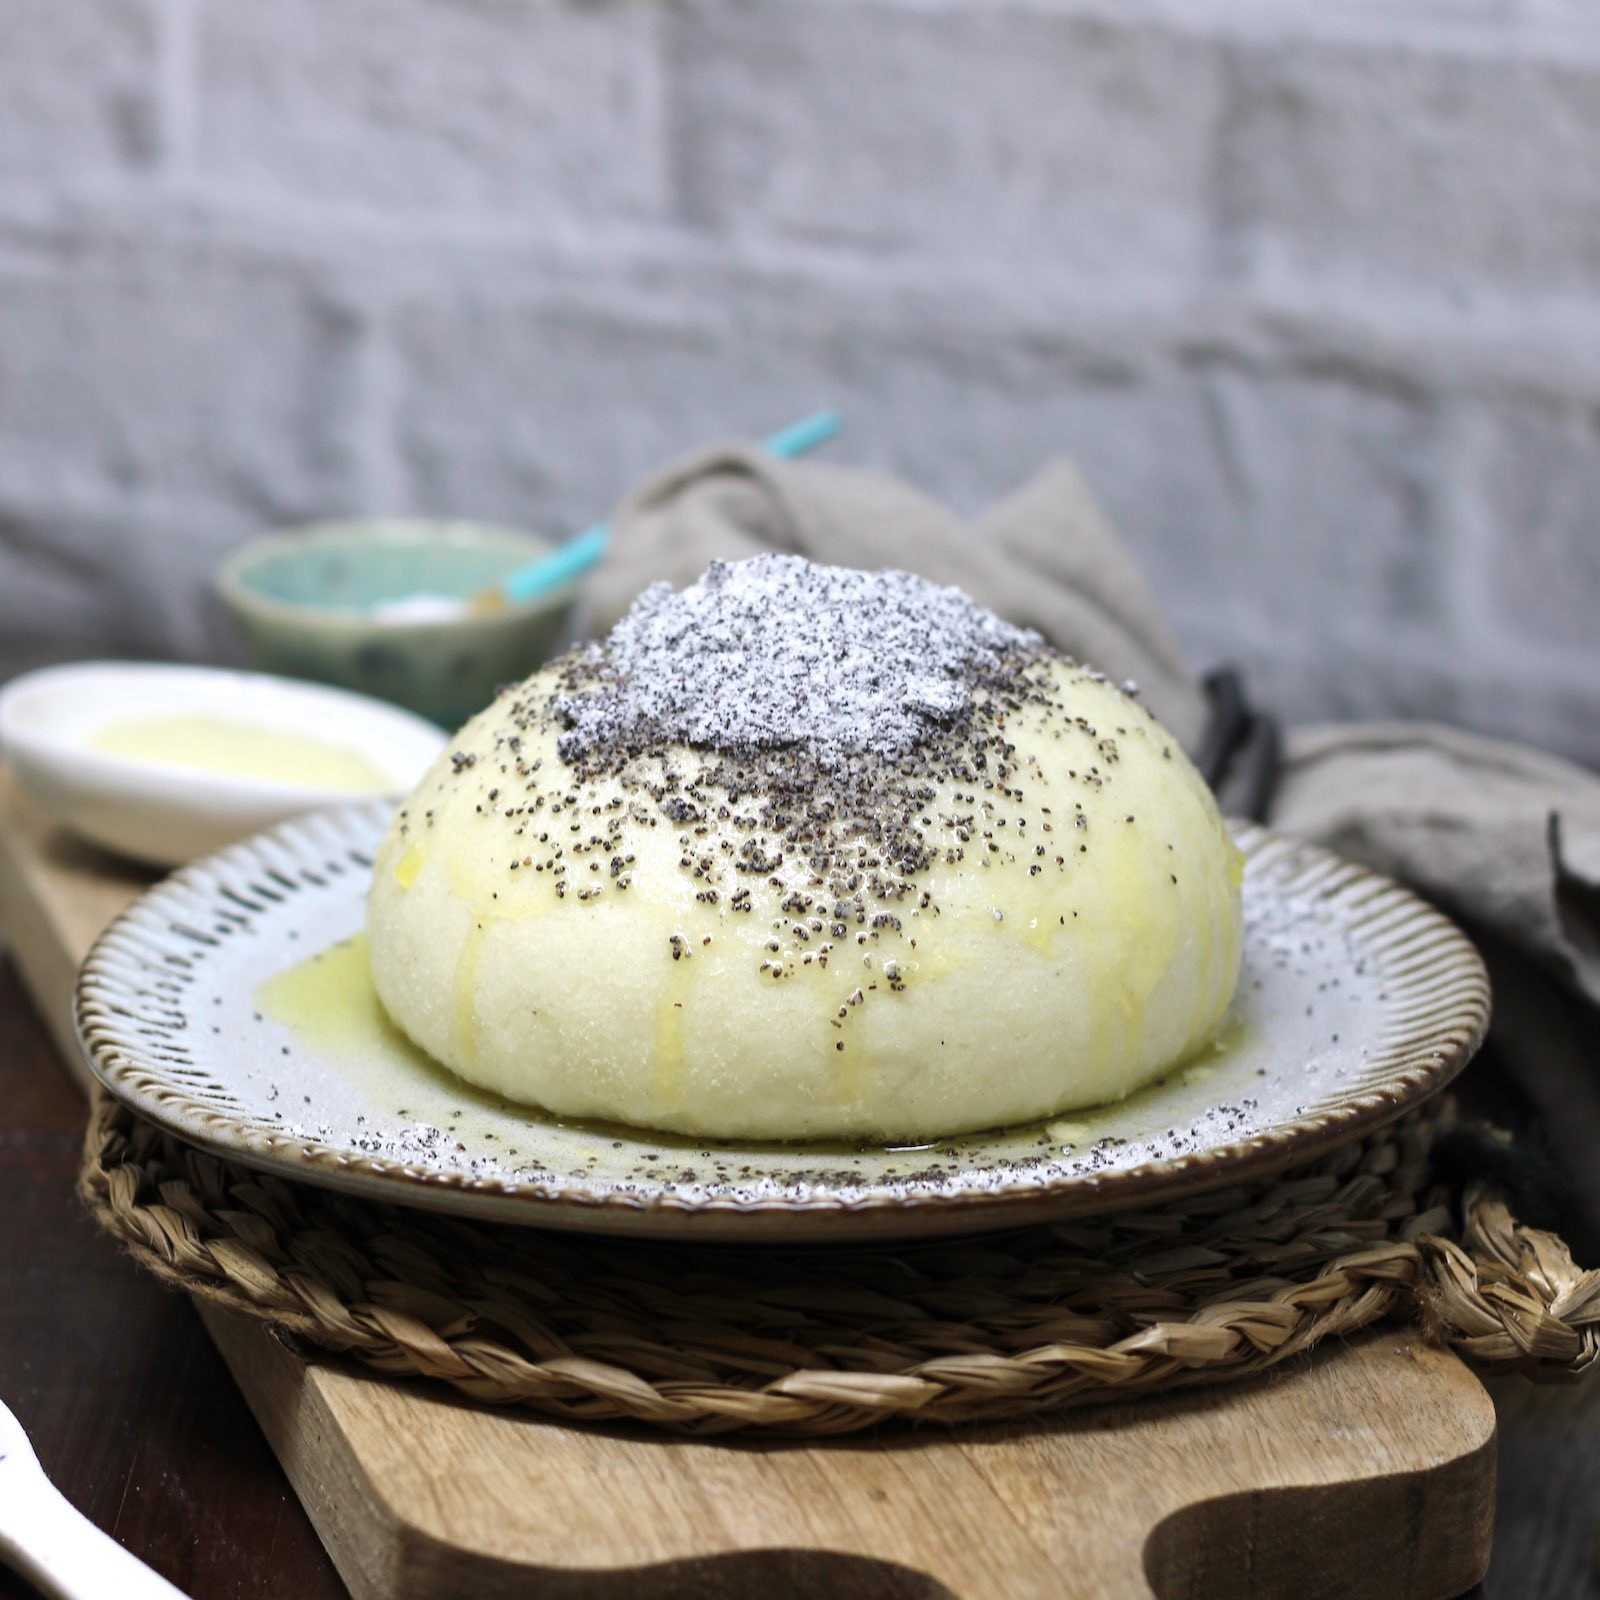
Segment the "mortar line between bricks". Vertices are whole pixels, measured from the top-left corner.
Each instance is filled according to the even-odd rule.
[[[1348,655],[1387,663],[1398,672],[1397,685],[1426,672],[1446,672],[1466,691],[1479,692],[1505,680],[1525,689],[1585,685],[1585,693],[1600,713],[1600,680],[1596,680],[1594,654],[1579,646],[1542,644],[1508,633],[1502,624],[1492,620],[1482,634],[1460,641],[1442,638],[1420,622],[1399,633],[1371,619],[1331,628],[1308,646],[1303,630],[1290,630],[1274,622],[1263,623],[1244,612],[1230,612],[1223,618],[1199,608],[1169,602],[1167,613],[1189,665],[1199,671],[1240,651],[1270,655],[1278,670],[1326,672],[1330,656]],[[1271,708],[1272,678],[1253,684],[1257,697]]]
[[[399,442],[401,381],[395,356],[393,322],[394,308],[385,294],[364,308],[363,343],[358,359],[359,419],[359,469],[365,502],[377,514],[394,514],[402,510],[402,487],[405,475]]]
[[[1499,629],[1491,598],[1491,572],[1494,532],[1484,514],[1481,498],[1468,490],[1475,406],[1469,397],[1457,396],[1441,403],[1439,427],[1439,459],[1436,465],[1436,480],[1439,485],[1438,502],[1442,511],[1441,542],[1449,557],[1444,577],[1449,603],[1444,615],[1453,641],[1460,647],[1477,646],[1495,639]]]
[[[1273,360],[1318,360],[1318,350],[1332,350],[1402,374],[1432,358],[1442,370],[1459,361],[1473,369],[1470,382],[1489,390],[1502,383],[1557,400],[1600,398],[1600,314],[1592,303],[1567,292],[1535,298],[1502,291],[1460,309],[1449,295],[1418,293],[1392,282],[1353,294],[1348,286],[1324,280],[1286,300],[1275,286],[1192,278],[1117,281],[1051,274],[1027,285],[1036,325],[1068,327],[1085,336],[1107,328],[1114,343],[1130,328],[1145,329],[1157,348],[1177,329]],[[582,250],[551,234],[479,236],[472,269],[484,274],[515,258],[529,302],[554,301],[597,287],[672,302],[672,275],[712,277],[718,285],[786,285],[817,294],[844,291],[863,306],[922,294],[932,306],[958,301],[983,309],[1016,304],[1018,279],[1005,263],[970,261],[929,272],[917,258],[861,263],[832,252],[803,252],[788,241],[742,241],[736,253],[668,232],[644,240],[637,234],[591,239]],[[273,265],[291,262],[336,273],[369,269],[373,246],[407,244],[407,260],[385,269],[397,292],[424,296],[439,284],[460,287],[463,239],[441,230],[440,218],[422,212],[379,229],[338,226],[351,218],[327,211],[207,209],[197,221],[191,190],[175,211],[156,201],[156,217],[177,225],[173,233],[153,233],[148,203],[111,223],[101,211],[87,230],[90,243],[176,257],[195,249]],[[0,264],[9,253],[19,269],[51,270],[57,246],[86,237],[81,217],[65,221],[0,192]],[[1428,388],[1436,382],[1425,371],[1415,381]]]
[[[1464,58],[1503,60],[1510,51],[1518,58],[1557,63],[1600,60],[1600,26],[1585,16],[1514,13],[1459,14],[1431,8],[1406,17],[1378,7],[1355,14],[1330,8],[1324,0],[1219,0],[1204,8],[1182,0],[988,0],[979,8],[970,0],[815,0],[821,6],[928,14],[987,12],[1089,20],[1111,24],[1125,31],[1158,28],[1174,36],[1248,45],[1314,43],[1377,50],[1400,47],[1428,54],[1447,54]]]
[[[160,53],[158,63],[158,89],[161,125],[162,171],[169,181],[182,181],[194,166],[197,105],[196,21],[193,8],[194,0],[162,0]]]

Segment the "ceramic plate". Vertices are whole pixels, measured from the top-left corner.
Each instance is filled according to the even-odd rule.
[[[113,661],[72,663],[23,674],[0,690],[0,743],[13,776],[51,818],[107,849],[164,867],[187,863],[288,818],[362,796],[408,794],[447,743],[445,731],[392,704],[322,684],[253,673],[186,665]],[[302,736],[311,728],[338,753],[358,756],[369,771],[355,783],[304,782],[304,752],[281,747],[272,756],[274,770],[251,773],[172,763],[143,754],[99,748],[98,737],[126,725],[171,720],[201,724],[189,734],[203,745],[228,729],[261,737]]]
[[[1031,1125],[910,1148],[763,1145],[691,1140],[632,1129],[560,1121],[474,1090],[420,1054],[388,1027],[365,978],[364,901],[372,855],[387,823],[387,807],[366,803],[297,820],[186,869],[152,889],[106,932],[87,959],[78,988],[78,1030],[92,1068],[109,1090],[140,1114],[188,1141],[250,1166],[380,1199],[521,1224],[746,1241],[901,1237],[988,1229],[1153,1201],[1270,1172],[1388,1121],[1444,1085],[1475,1051],[1488,1021],[1488,983],[1477,953],[1454,925],[1399,886],[1323,852],[1244,825],[1246,938],[1242,983],[1221,1043],[1203,1058],[1121,1103]]]

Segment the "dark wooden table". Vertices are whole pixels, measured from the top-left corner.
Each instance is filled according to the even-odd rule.
[[[322,1599],[346,1592],[249,1411],[186,1299],[159,1286],[91,1225],[74,1195],[85,1109],[9,964],[0,963],[0,1212],[0,1255],[6,1286],[0,1298],[0,1394],[28,1431],[44,1469],[71,1502],[196,1600]],[[30,1595],[31,1588],[0,1568],[0,1595]]]
[[[45,1470],[75,1505],[196,1600],[321,1599],[346,1593],[265,1441],[189,1305],[134,1267],[88,1223],[73,1194],[84,1108],[9,965],[0,965],[0,1128],[8,1158],[0,1166],[0,1255],[7,1281],[0,1303],[0,1393],[28,1430]],[[1495,1599],[1600,1596],[1593,1558],[1600,1504],[1600,1382],[1543,1391],[1515,1379],[1493,1385],[1503,1433],[1497,1553],[1484,1592]],[[0,1570],[0,1596],[30,1595],[28,1586]]]

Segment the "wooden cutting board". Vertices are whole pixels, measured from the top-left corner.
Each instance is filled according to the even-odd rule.
[[[632,1429],[583,1430],[461,1402],[444,1389],[379,1380],[342,1361],[304,1358],[251,1319],[201,1312],[343,1577],[359,1600],[442,1600],[445,1596],[720,1597],[1103,1597],[1107,1600],[1357,1596],[1380,1600],[1457,1596],[1479,1581],[1489,1561],[1494,1485],[1494,1412],[1484,1389],[1454,1357],[1391,1330],[1319,1352],[1262,1381],[1025,1424],[811,1443],[689,1442]],[[72,977],[90,941],[149,879],[54,830],[0,773],[0,928],[72,1071],[89,1086],[69,1018]]]

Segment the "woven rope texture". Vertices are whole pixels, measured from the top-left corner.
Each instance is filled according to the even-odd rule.
[[[163,1134],[102,1095],[93,1109],[80,1190],[97,1220],[165,1281],[212,1302],[267,1320],[311,1345],[352,1354],[387,1375],[438,1379],[478,1401],[513,1404],[578,1422],[627,1418],[692,1435],[756,1429],[791,1435],[839,1434],[901,1419],[953,1423],[990,1421],[1251,1376],[1335,1336],[1393,1317],[1421,1320],[1432,1338],[1491,1368],[1581,1372],[1600,1354],[1600,1273],[1580,1273],[1559,1238],[1517,1224],[1498,1195],[1481,1187],[1460,1195],[1433,1182],[1427,1153],[1451,1111],[1438,1105],[1302,1169],[1153,1209],[978,1238],[900,1246],[761,1249],[628,1242],[475,1223],[363,1201],[234,1167]]]

